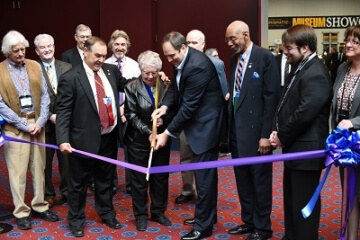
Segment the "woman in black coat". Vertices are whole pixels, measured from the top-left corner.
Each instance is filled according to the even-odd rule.
[[[155,109],[156,95],[158,96],[157,106],[161,106],[162,102],[167,90],[166,84],[158,78],[162,65],[161,59],[157,53],[150,51],[145,51],[139,55],[138,61],[141,72],[141,76],[137,79],[135,79],[128,83],[125,89],[126,98],[125,105],[125,114],[128,124],[125,136],[125,141],[128,151],[128,162],[140,166],[147,167],[148,165],[150,150],[150,137],[152,133],[152,124],[151,115]],[[166,226],[170,226],[171,222],[164,214],[167,206],[168,198],[168,182],[169,174],[165,173],[150,175],[149,182],[146,179],[146,174],[131,170],[132,202],[134,215],[136,220],[136,228],[139,232],[147,230],[148,206],[148,186],[151,200],[150,212],[151,214],[151,220]],[[165,147],[154,152],[152,158],[152,166],[169,165],[171,141]],[[157,119],[157,132],[161,133],[165,130],[171,119],[171,115],[166,115],[161,118]]]

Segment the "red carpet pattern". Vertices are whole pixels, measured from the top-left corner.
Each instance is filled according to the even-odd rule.
[[[125,193],[124,180],[124,169],[118,167],[119,185],[118,193],[114,196],[114,203],[117,213],[117,217],[123,226],[120,230],[109,229],[106,225],[100,223],[100,219],[94,210],[94,197],[90,195],[87,200],[86,214],[87,220],[84,228],[85,235],[82,239],[110,240],[126,239],[163,240],[178,239],[192,228],[183,224],[183,220],[193,217],[195,199],[189,204],[178,205],[173,203],[181,190],[181,174],[178,172],[170,174],[169,195],[169,202],[166,214],[171,220],[173,224],[169,227],[164,227],[157,223],[149,221],[147,232],[138,232],[135,228],[135,221],[133,216],[130,195]],[[46,222],[41,219],[32,218],[32,229],[24,231],[17,228],[15,220],[11,215],[13,208],[8,179],[8,175],[1,148],[0,157],[0,181],[1,185],[0,194],[0,222],[10,224],[14,227],[12,231],[0,235],[0,239],[18,239],[25,240],[32,239],[43,240],[74,239],[69,231],[66,218],[67,212],[67,204],[56,205],[51,209],[59,214],[60,221],[53,223]],[[241,213],[233,171],[232,167],[218,168],[219,177],[218,214],[218,222],[214,225],[213,234],[209,239],[245,239],[247,236],[234,236],[227,234],[227,230],[241,223],[240,217]],[[341,207],[341,187],[337,168],[333,167],[322,191],[322,210],[319,234],[321,240],[332,240],[339,239]],[[272,239],[279,239],[283,238],[284,227],[283,216],[282,179],[283,163],[274,163],[273,170],[273,209],[272,213],[273,235]],[[26,202],[30,204],[32,193],[31,179],[29,176],[27,185]],[[53,161],[55,186],[59,186],[59,175],[57,171],[57,162]],[[178,152],[171,152],[171,164],[178,164],[179,157]],[[118,160],[123,160],[123,153],[120,149]],[[225,161],[229,156],[220,158]]]

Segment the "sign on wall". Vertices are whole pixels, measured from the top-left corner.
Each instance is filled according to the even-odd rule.
[[[268,22],[268,29],[287,29],[295,25],[302,24],[308,25],[313,28],[322,28],[326,29],[333,28],[346,28],[350,26],[360,24],[360,16],[326,16],[328,17],[322,16],[309,16],[305,17],[304,16],[300,17],[269,17]]]

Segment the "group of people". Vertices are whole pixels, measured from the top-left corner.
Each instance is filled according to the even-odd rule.
[[[360,26],[349,27],[345,33],[345,53],[348,61],[340,66],[333,87],[328,70],[316,55],[317,39],[313,29],[305,25],[296,25],[286,30],[282,36],[283,52],[286,64],[292,66],[284,75],[272,52],[251,42],[249,25],[242,21],[231,22],[225,32],[225,42],[235,52],[230,60],[229,83],[226,78],[224,64],[218,57],[216,49],[204,55],[205,35],[199,30],[192,30],[184,37],[180,32],[170,32],[162,39],[162,52],[169,63],[173,65],[174,74],[169,82],[165,74],[161,72],[162,64],[159,54],[149,50],[141,53],[136,61],[126,56],[130,43],[129,36],[123,31],[117,30],[113,32],[108,43],[92,34],[88,26],[81,24],[77,27],[74,36],[78,46],[63,53],[60,60],[54,59],[55,45],[53,37],[47,34],[39,34],[34,41],[38,62],[24,58],[29,42],[18,31],[10,31],[3,38],[2,51],[6,58],[0,65],[0,114],[6,122],[2,127],[3,134],[30,141],[58,144],[61,149],[57,153],[61,178],[60,193],[68,205],[68,222],[72,235],[81,238],[84,234],[86,194],[89,185],[95,194],[95,208],[103,223],[114,229],[121,228],[113,204],[113,196],[117,189],[116,165],[73,153],[76,149],[116,159],[119,143],[124,147],[125,159],[130,163],[146,167],[150,158],[153,166],[169,165],[171,140],[180,139],[180,163],[218,160],[220,140],[227,137],[232,158],[272,154],[273,149],[281,147],[284,153],[322,149],[329,132],[329,117],[332,110],[331,128],[340,127],[355,130],[360,129],[358,82],[360,78]],[[3,144],[8,170],[17,226],[21,229],[31,229],[31,213],[47,221],[58,221],[58,216],[48,208],[54,203],[55,191],[51,179],[54,150],[34,145],[26,145],[10,141]],[[285,240],[318,239],[321,203],[319,198],[310,217],[303,219],[301,209],[306,205],[316,188],[324,165],[324,157],[284,162],[284,200]],[[241,208],[241,223],[227,232],[233,235],[248,234],[246,240],[259,240],[270,239],[272,235],[271,217],[272,201],[272,163],[233,166]],[[181,204],[196,198],[194,217],[184,221],[185,225],[193,226],[192,230],[183,236],[181,240],[195,240],[211,236],[217,217],[218,176],[216,168],[182,172],[183,190],[174,203]],[[148,216],[148,189],[151,200],[149,219],[169,227],[172,221],[165,215],[168,199],[168,173],[146,175],[133,170],[126,170],[127,193],[131,193],[137,231],[146,231]],[[357,191],[353,210],[350,215],[347,235],[348,239],[357,239],[360,199]],[[24,201],[27,167],[32,172],[34,193],[30,208]],[[107,59],[108,47],[113,55]],[[285,78],[282,92],[281,77]]]

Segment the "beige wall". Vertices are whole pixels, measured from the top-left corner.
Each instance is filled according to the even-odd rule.
[[[356,15],[360,16],[360,0],[342,0],[344,1],[336,0],[262,0],[267,1],[268,9],[268,17],[280,17],[303,16],[335,16],[352,15]],[[274,43],[275,39],[280,39],[282,34],[284,30],[268,30],[267,26],[263,26],[262,32],[267,30],[267,46],[266,43],[266,39],[263,39],[262,43],[264,47],[275,45]],[[318,53],[323,53],[322,40],[322,32],[334,32],[339,34],[339,41],[342,41],[344,32],[345,29],[334,29],[315,29],[318,39]]]

